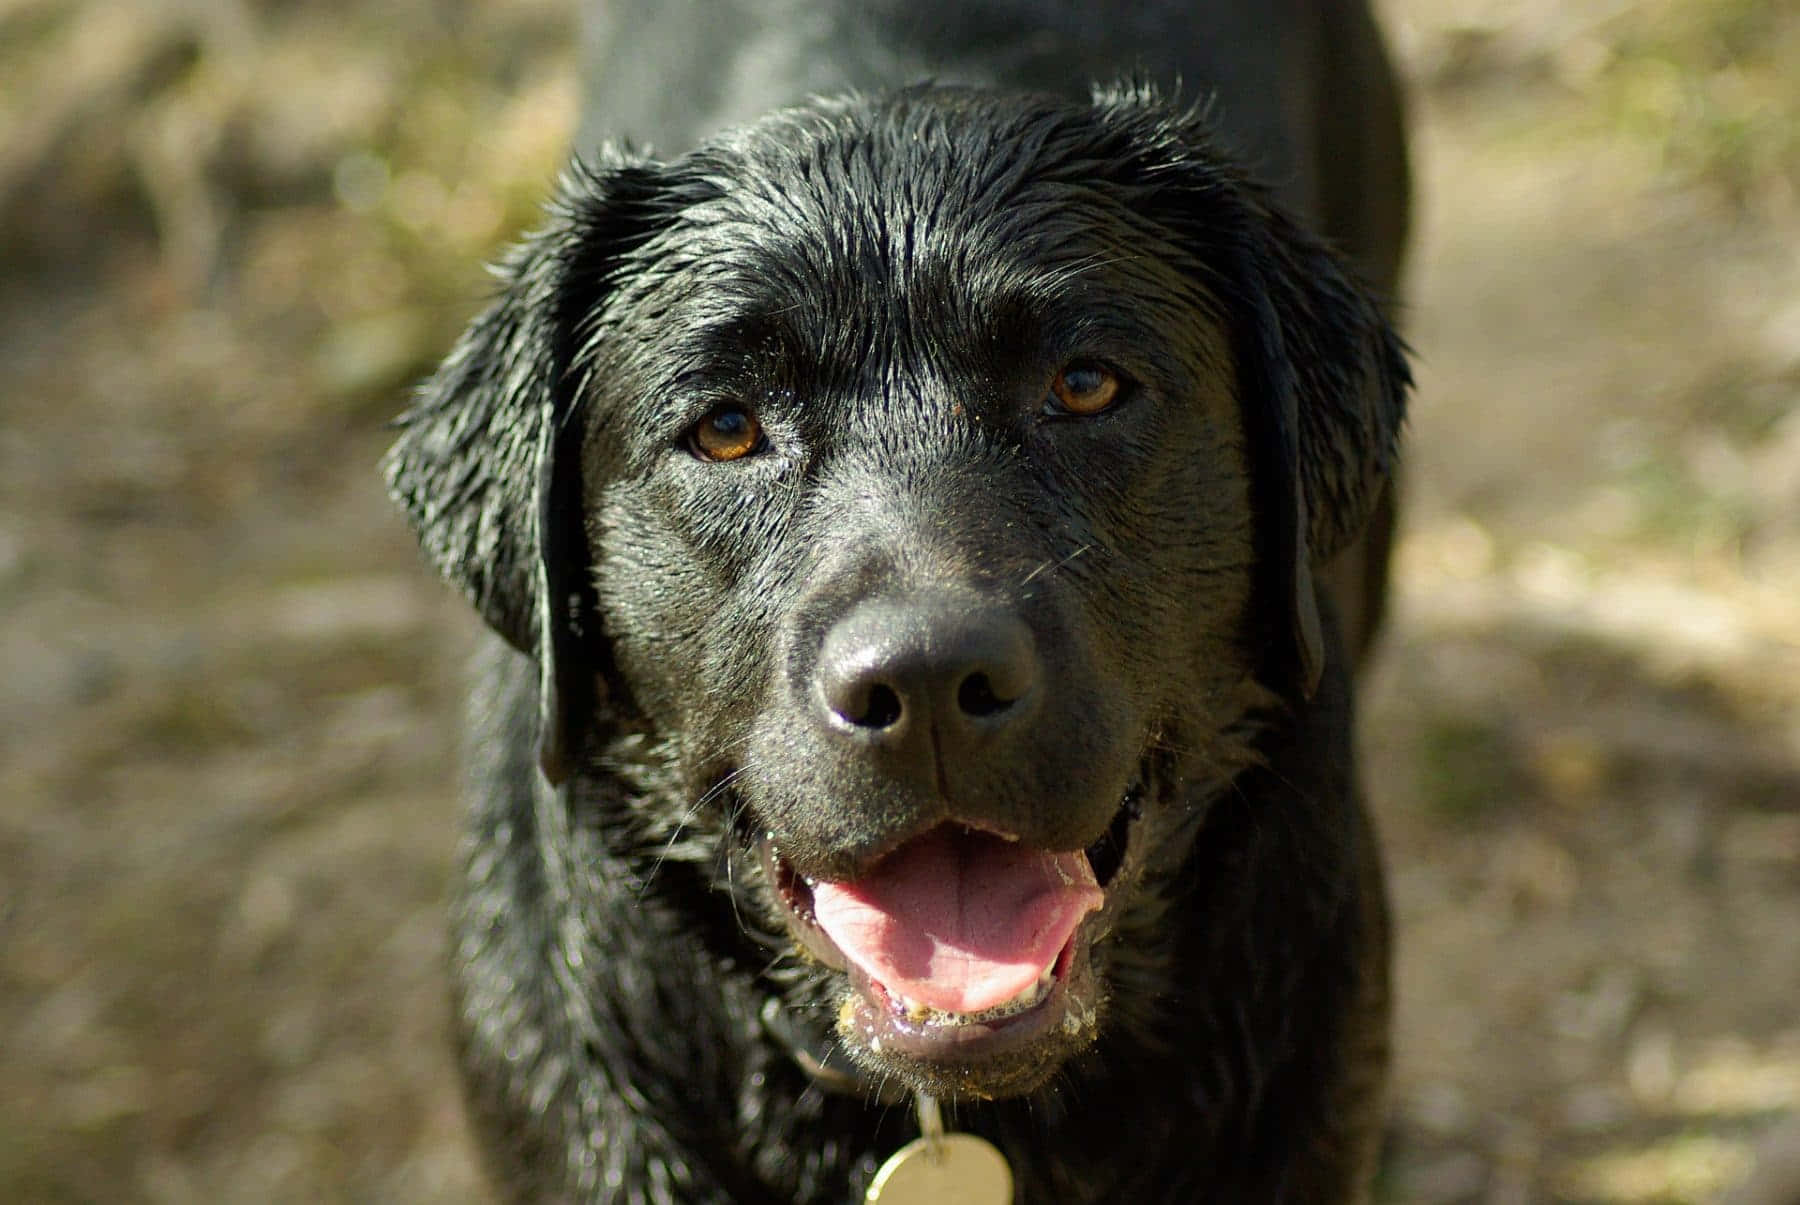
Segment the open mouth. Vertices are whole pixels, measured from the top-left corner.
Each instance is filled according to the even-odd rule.
[[[1121,882],[1147,785],[1140,775],[1100,839],[1083,851],[1055,851],[1032,848],[1015,839],[948,822],[906,842],[853,882],[832,882],[804,877],[767,838],[760,844],[764,864],[795,938],[815,959],[845,974],[851,987],[839,1012],[839,1030],[853,1048],[893,1068],[896,1061],[926,1080],[953,1073],[955,1087],[979,1091],[985,1087],[976,1067],[1049,1043],[1073,1050],[1093,1040],[1101,997],[1088,957],[1095,938],[1110,923],[1112,890]]]

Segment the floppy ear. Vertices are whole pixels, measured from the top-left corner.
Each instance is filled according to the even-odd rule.
[[[1309,698],[1323,673],[1324,647],[1314,588],[1314,571],[1356,538],[1379,499],[1394,462],[1410,379],[1403,346],[1369,291],[1353,279],[1344,261],[1285,212],[1264,189],[1221,156],[1200,113],[1172,108],[1141,82],[1096,94],[1096,109],[1136,144],[1142,200],[1208,273],[1202,285],[1221,302],[1231,333],[1267,567],[1274,597],[1288,600],[1291,680]]]
[[[1278,574],[1286,566],[1283,593],[1292,599],[1295,683],[1310,697],[1323,671],[1324,651],[1312,574],[1363,531],[1393,467],[1410,378],[1402,344],[1368,291],[1352,279],[1343,261],[1265,197],[1250,192],[1245,198],[1251,220],[1237,255],[1234,275],[1248,312],[1240,316],[1233,336],[1249,444],[1270,524],[1267,538]]]
[[[508,253],[498,267],[502,293],[466,330],[441,366],[418,390],[383,465],[391,495],[405,508],[429,560],[471,601],[489,625],[539,664],[539,762],[548,780],[559,784],[572,770],[610,668],[595,614],[582,520],[578,407],[582,384],[574,369],[589,324],[607,296],[623,257],[650,236],[666,209],[654,164],[608,152],[596,168],[573,166],[561,183],[545,224]]]

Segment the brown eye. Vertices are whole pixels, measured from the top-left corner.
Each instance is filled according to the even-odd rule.
[[[1051,399],[1047,399],[1047,408],[1053,411],[1080,416],[1088,416],[1098,414],[1110,407],[1121,394],[1121,380],[1110,370],[1094,362],[1077,361],[1061,369],[1051,383]]]
[[[689,432],[688,443],[691,451],[701,459],[717,462],[734,461],[759,450],[764,444],[762,428],[753,415],[739,405],[725,404],[714,408]]]

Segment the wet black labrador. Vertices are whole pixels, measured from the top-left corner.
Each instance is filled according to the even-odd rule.
[[[932,32],[875,4],[859,22],[771,25],[762,40],[782,50],[822,37],[859,84],[934,62],[948,82],[804,102],[660,159],[608,150],[569,174],[544,226],[506,259],[503,290],[417,397],[386,467],[429,556],[496,629],[469,715],[468,836],[455,926],[458,1009],[473,1112],[499,1186],[518,1198],[669,1202],[851,1202],[916,1131],[915,1095],[941,1101],[949,1129],[985,1137],[1005,1155],[1021,1202],[1340,1202],[1358,1199],[1372,1166],[1386,1053],[1386,948],[1380,870],[1351,765],[1350,673],[1381,578],[1383,504],[1408,373],[1373,292],[1221,148],[1210,122],[1146,81],[1179,67],[1194,89],[1223,53],[1193,7],[1141,6],[1094,31],[1085,5],[958,5],[980,28]],[[1387,285],[1397,263],[1404,181],[1365,179],[1379,161],[1399,171],[1394,95],[1365,13],[1310,5],[1281,36],[1223,6],[1210,18],[1241,40],[1217,112],[1256,113],[1294,137],[1260,143],[1298,206],[1350,244]],[[644,10],[644,63],[725,90],[760,42],[745,35],[706,72],[655,34],[678,4]],[[667,115],[624,104],[624,125],[683,139]],[[1072,97],[1068,85],[1136,63],[1145,75]]]

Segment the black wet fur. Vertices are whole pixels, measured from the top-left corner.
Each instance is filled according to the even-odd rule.
[[[1384,506],[1408,371],[1374,294],[1218,148],[1206,120],[1138,81],[1076,101],[1035,93],[925,86],[786,109],[666,161],[613,150],[570,172],[546,224],[502,265],[503,291],[417,397],[386,468],[429,556],[501,635],[483,655],[469,715],[468,828],[455,920],[458,1017],[473,1114],[498,1188],[519,1200],[847,1202],[916,1130],[910,1109],[877,1103],[882,1090],[924,1085],[945,1098],[952,1124],[1000,1144],[1019,1178],[1018,1201],[1333,1202],[1357,1200],[1371,1172],[1386,1057],[1386,938],[1378,859],[1352,770],[1350,668],[1324,569]],[[1000,829],[1049,850],[1091,847],[1141,788],[1128,865],[1091,956],[1105,998],[1096,1027],[951,1074],[863,1046],[835,1025],[844,976],[798,955],[756,845],[768,836],[799,873],[846,878],[939,823]],[[825,647],[859,614],[870,640],[966,611],[1025,632],[1032,689],[1006,724],[922,742],[847,740],[817,702]],[[1126,384],[1121,402],[1093,418],[1045,411],[1046,382],[1070,361],[1104,363]],[[754,412],[767,445],[738,462],[697,458],[687,435],[720,404]],[[861,1091],[831,1091],[795,1057],[793,1034],[858,1066]]]

